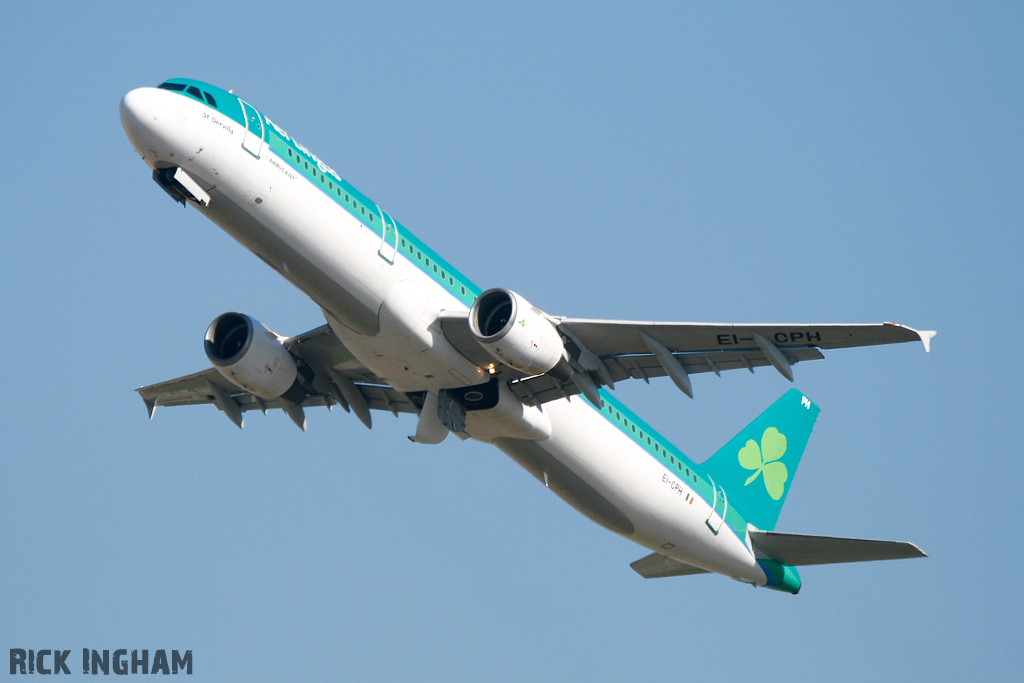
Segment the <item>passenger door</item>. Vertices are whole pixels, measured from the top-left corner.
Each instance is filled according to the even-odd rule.
[[[728,508],[728,503],[726,494],[724,488],[718,486],[709,476],[709,480],[713,488],[713,500],[710,513],[706,521],[707,526],[714,534],[718,534],[726,516]],[[721,507],[721,512],[718,511]]]
[[[256,158],[260,158],[265,137],[265,123],[263,118],[257,110],[239,98],[239,102],[242,108],[246,129],[242,143],[242,147]]]
[[[379,248],[378,253],[381,258],[390,264],[394,263],[397,254],[398,246],[398,234],[397,225],[391,217],[378,207],[382,220],[382,241]]]

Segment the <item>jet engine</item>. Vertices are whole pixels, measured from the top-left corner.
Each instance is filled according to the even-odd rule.
[[[505,289],[491,289],[480,295],[473,304],[469,314],[469,326],[478,343],[492,356],[505,365],[530,374],[541,374],[549,372],[563,360],[565,353],[563,342],[555,326],[542,312],[516,293]]]
[[[279,340],[277,335],[253,318],[237,312],[230,312],[217,317],[207,329],[204,346],[207,357],[219,372],[232,383],[262,398],[270,400],[282,397],[300,403],[306,394],[297,381],[298,371],[295,361]]]

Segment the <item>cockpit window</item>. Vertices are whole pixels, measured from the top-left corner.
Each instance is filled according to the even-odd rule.
[[[158,88],[178,92],[185,92],[202,102],[204,101],[214,108],[218,108],[215,98],[209,93],[204,91],[200,91],[197,87],[168,82],[164,82],[158,86]]]

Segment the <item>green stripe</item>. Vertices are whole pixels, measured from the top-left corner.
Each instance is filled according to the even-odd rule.
[[[331,173],[332,169],[303,149],[282,131],[268,120],[268,144],[271,150],[298,173],[316,186],[337,204],[383,240],[384,220],[378,205],[342,178]],[[397,226],[398,238],[398,252],[467,306],[471,306],[482,290],[390,215],[389,219]]]
[[[259,112],[266,123],[264,127],[267,146],[300,175],[315,185],[336,203],[382,239],[384,222],[378,205],[338,175],[333,174],[330,168]],[[467,306],[471,306],[482,290],[401,224],[388,215],[397,227],[398,237],[397,251],[404,257]],[[194,86],[213,95],[217,102],[216,110],[245,128],[246,120],[237,96],[207,83],[190,79],[174,78],[165,82]],[[190,99],[195,99],[185,92],[169,91]]]

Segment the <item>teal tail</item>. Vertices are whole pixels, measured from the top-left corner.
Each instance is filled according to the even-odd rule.
[[[735,508],[747,521],[762,530],[770,531],[774,529],[820,409],[797,389],[791,389],[738,434],[700,467],[726,492],[728,505]]]

